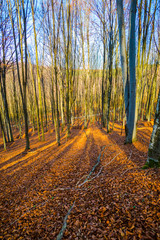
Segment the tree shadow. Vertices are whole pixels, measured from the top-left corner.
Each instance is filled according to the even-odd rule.
[[[21,166],[21,167],[28,162],[33,159],[34,156],[35,160],[42,152],[43,155],[45,151],[47,155],[47,156],[52,152],[56,151],[56,150],[58,147],[56,143],[55,139],[53,139],[46,142],[45,143],[33,148],[29,151],[28,152],[24,151],[21,152],[15,156],[7,160],[0,164],[0,168],[4,167],[6,165],[11,164],[13,165],[11,166],[9,166],[5,169],[0,170],[0,172],[6,171],[7,169],[7,173],[8,173],[12,171]],[[61,142],[61,146],[65,146],[63,145],[67,142],[66,141],[64,137],[65,134],[63,134],[63,138]],[[79,132],[80,131],[74,131],[70,139],[74,138]],[[34,152],[34,151],[39,151],[35,153]],[[13,164],[11,163],[15,162],[15,164]],[[28,155],[27,159],[26,156],[26,155]],[[47,147],[44,149],[42,148]],[[22,158],[26,157],[25,158],[25,159]]]
[[[44,190],[44,186],[48,189],[50,188],[49,187],[46,182],[43,187],[43,184],[40,184],[40,183],[42,179],[45,179],[45,176],[51,173],[53,180],[57,179],[56,173],[53,172],[55,164],[58,165],[57,163],[60,159],[60,165],[63,160],[63,156],[69,151],[77,140],[77,138],[81,133],[81,131],[75,131],[72,135],[72,137],[75,136],[77,137],[75,139],[71,139],[71,141],[65,148],[63,145],[63,151],[59,147],[59,152],[54,158],[54,153],[56,153],[56,149],[53,150],[52,147],[48,149],[47,148],[47,152],[43,157],[43,159],[39,158],[36,157],[33,162],[32,161],[29,165],[10,175],[1,175],[2,183],[4,188],[10,189],[9,193],[10,191],[9,197],[7,192],[3,192],[4,205],[5,203],[9,209],[9,205],[10,199],[15,197],[16,195],[17,200],[15,201],[26,201],[26,198],[31,195],[37,194],[39,192],[43,192]],[[19,202],[14,203],[17,205],[18,203]],[[54,187],[53,185],[52,188]]]
[[[119,133],[116,131],[112,131],[109,135],[105,129],[100,129],[100,130],[103,134],[107,135],[108,139],[114,143],[116,148],[117,145],[122,151],[124,151],[128,159],[129,157],[131,162],[132,161],[137,167],[142,167],[146,161],[147,153],[142,150],[141,150],[137,148],[135,143],[131,144],[125,144],[125,136],[120,134],[120,131]],[[144,135],[143,141],[139,133],[137,134],[138,140],[138,141],[140,144],[144,144],[144,140],[147,144],[148,142],[147,136],[146,138]],[[131,154],[133,156],[130,158]]]

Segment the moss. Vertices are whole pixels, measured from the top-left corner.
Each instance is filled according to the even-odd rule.
[[[155,168],[160,168],[160,162],[156,162],[150,159],[149,158],[149,162],[146,162],[144,166],[143,165],[142,169]]]
[[[144,169],[148,169],[149,168],[148,163],[144,163],[146,164],[141,168]]]

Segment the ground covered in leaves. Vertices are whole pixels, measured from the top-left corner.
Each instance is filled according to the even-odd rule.
[[[45,142],[38,142],[38,135],[30,130],[31,148],[30,152],[24,152],[25,142],[25,138],[19,139],[15,132],[15,142],[11,144],[7,145],[7,151],[3,151],[2,140],[0,147],[0,239],[62,239],[70,239],[74,240],[83,239],[160,239],[160,169],[142,169],[147,157],[147,153],[152,127],[146,123],[140,123],[138,127],[138,141],[131,145],[124,145],[125,138],[124,129],[121,134],[121,125],[115,124],[114,130],[107,134],[106,129],[101,129],[98,124],[89,124],[88,129],[73,127],[71,131],[71,137],[67,140],[64,132],[61,133],[61,146],[57,147],[55,139],[55,132],[50,128],[45,134]]]

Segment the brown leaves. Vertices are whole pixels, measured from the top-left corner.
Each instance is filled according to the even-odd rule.
[[[76,200],[75,207],[68,217],[67,224],[67,228],[64,234],[64,239],[118,239],[123,240],[131,239],[135,240],[142,239],[160,239],[159,231],[160,211],[160,185],[159,172],[155,173],[152,169],[148,172],[141,170],[139,166],[143,165],[147,154],[148,142],[142,144],[140,140],[131,146],[123,145],[124,136],[121,136],[119,126],[115,123],[115,131],[107,135],[105,129],[101,130],[94,126],[87,129],[87,138],[83,130],[72,129],[72,136],[68,142],[62,140],[62,144],[59,148],[53,144],[53,134],[46,133],[46,138],[48,142],[43,143],[38,143],[36,138],[31,137],[31,143],[39,152],[29,155],[22,156],[21,151],[16,150],[15,146],[20,147],[20,142],[16,141],[13,149],[5,153],[2,161],[8,161],[12,156],[16,156],[12,161],[11,165],[2,172],[0,176],[1,184],[0,188],[1,200],[1,216],[0,228],[2,239],[6,238],[19,239],[37,238],[42,239],[56,239],[57,235],[62,227],[64,218],[75,199]],[[97,174],[103,165],[103,170],[99,176],[80,188],[75,187],[76,183],[81,179],[80,184],[84,180],[93,167],[101,150],[105,144],[106,150],[100,164],[93,174],[93,178]],[[111,164],[107,165],[120,151],[121,153]],[[140,133],[145,136],[146,130],[140,129]]]

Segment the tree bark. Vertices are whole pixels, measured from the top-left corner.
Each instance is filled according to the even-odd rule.
[[[159,166],[160,168],[160,89],[159,92],[157,103],[155,118],[154,123],[153,131],[152,133],[150,142],[149,146],[147,162],[147,165],[151,167],[154,166]]]
[[[136,8],[137,1],[133,0],[131,1],[130,18],[130,31],[129,50],[129,62],[130,74],[129,101],[129,114],[127,122],[127,127],[128,135],[127,133],[126,143],[131,143],[136,140],[136,77],[135,64],[136,50],[135,46],[136,42],[135,35],[135,26]]]

